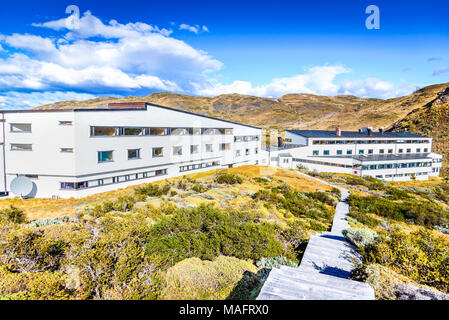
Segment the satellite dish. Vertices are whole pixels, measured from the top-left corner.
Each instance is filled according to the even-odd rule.
[[[17,176],[17,177],[13,179],[10,185],[10,188],[13,193],[24,198],[28,196],[32,193],[34,188],[34,184],[31,180],[24,176]]]

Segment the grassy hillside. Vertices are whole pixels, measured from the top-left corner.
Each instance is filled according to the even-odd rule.
[[[340,191],[287,170],[252,166],[222,171],[212,171],[129,188],[78,200],[0,200],[0,225],[0,299],[254,299],[267,275],[267,268],[281,264],[296,266],[301,258],[305,243],[313,232],[329,230]]]
[[[437,96],[434,100],[422,107],[414,110],[405,117],[392,125],[391,130],[400,131],[407,131],[433,137],[434,151],[443,155],[444,156],[443,167],[444,173],[448,175],[449,141],[449,87]]]

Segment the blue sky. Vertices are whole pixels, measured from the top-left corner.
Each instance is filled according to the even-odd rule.
[[[70,1],[19,1],[3,3],[0,13],[0,109],[28,108],[61,100],[84,99],[100,96],[146,95],[153,92],[168,91],[194,95],[212,96],[232,92],[277,98],[284,94],[301,92],[327,95],[350,94],[367,97],[389,98],[408,94],[420,87],[449,81],[449,24],[446,17],[449,7],[447,1],[430,0],[425,2],[396,0],[384,1],[358,1],[352,0],[330,1],[175,1]],[[380,10],[380,30],[368,30],[365,26],[367,5],[377,5]],[[66,7],[73,4],[79,7],[81,20],[78,29],[68,29]]]

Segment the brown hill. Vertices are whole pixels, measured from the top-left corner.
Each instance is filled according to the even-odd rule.
[[[386,127],[403,118],[414,109],[424,106],[436,98],[437,94],[446,88],[449,84],[438,84],[421,89],[408,96],[386,100],[378,99],[361,98],[345,95],[331,97],[308,94],[288,94],[278,99],[266,98],[236,94],[228,94],[215,97],[200,97],[169,93],[155,93],[145,97],[130,97],[120,98],[106,97],[82,101],[65,101],[39,107],[36,109],[63,109],[104,107],[111,102],[121,102],[144,101],[220,118],[262,127],[269,127],[282,129],[289,128],[318,129],[334,129],[337,125],[346,130],[353,130],[363,126]]]
[[[449,86],[446,89],[439,93],[437,97],[426,105],[411,112],[405,117],[391,126],[390,130],[399,131],[407,131],[433,137],[434,151],[438,153],[443,154],[444,158],[443,165],[443,170],[446,175],[449,172],[447,159],[449,159]]]

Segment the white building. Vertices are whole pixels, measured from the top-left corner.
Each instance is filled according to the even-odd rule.
[[[285,143],[279,146],[267,148],[270,165],[288,168],[297,168],[299,164],[311,171],[344,173],[362,176],[370,176],[391,181],[405,181],[415,178],[419,180],[427,180],[429,176],[438,176],[442,165],[442,156],[432,152],[432,138],[405,132],[375,132],[370,128],[363,128],[357,132],[341,131],[338,127],[336,131],[312,130],[290,130],[286,132]]]
[[[286,144],[281,143],[280,147],[262,147],[262,129],[147,103],[126,103],[122,104],[111,104],[106,108],[96,109],[0,111],[2,126],[0,133],[0,191],[1,195],[46,198],[76,198],[201,171],[245,165],[270,165],[293,169],[299,165],[321,172],[339,172],[363,176],[367,175],[388,180],[409,180],[414,177],[419,180],[438,175],[441,167],[442,156],[431,152],[432,138],[407,133],[362,131],[358,132],[299,130],[286,131]]]
[[[147,103],[133,103],[131,104],[111,104],[106,109],[43,110],[0,111],[3,128],[0,132],[2,147],[0,158],[0,189],[3,195],[45,198],[76,198],[135,185],[206,170],[244,165],[268,164],[261,151],[261,129],[253,127]]]

